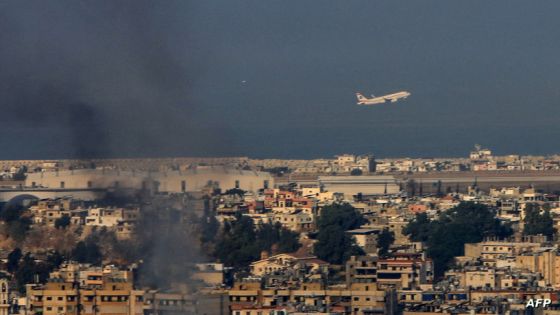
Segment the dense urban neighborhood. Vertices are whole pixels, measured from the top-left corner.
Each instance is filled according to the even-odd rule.
[[[3,161],[3,177],[0,198],[4,205],[0,214],[1,314],[222,314],[241,315],[288,314],[524,314],[560,314],[560,257],[557,232],[560,226],[560,179],[555,178],[556,157],[492,156],[491,151],[477,146],[467,159],[376,159],[371,155],[343,155],[330,159],[307,161],[281,160],[256,160],[245,158],[187,158],[165,159],[29,161]],[[527,305],[536,301],[547,304],[545,309]]]

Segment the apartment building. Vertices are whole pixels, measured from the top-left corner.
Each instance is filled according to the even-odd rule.
[[[34,284],[27,285],[27,298],[28,312],[32,314],[56,315],[61,314],[66,314],[70,315],[75,314],[113,314],[118,315],[143,314],[143,291],[133,289],[132,282],[123,279],[104,277],[101,281],[101,285],[84,285],[74,282],[68,282],[61,278],[52,278],[45,284],[38,285]]]

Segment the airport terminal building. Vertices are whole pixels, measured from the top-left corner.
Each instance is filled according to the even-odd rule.
[[[274,187],[274,179],[269,173],[225,168],[221,167],[213,167],[183,171],[148,172],[109,170],[87,169],[29,173],[25,182],[25,187],[35,187],[55,189],[116,189],[151,190],[157,192],[167,192],[172,193],[201,191],[210,185],[225,190],[236,188],[256,193],[260,189]]]

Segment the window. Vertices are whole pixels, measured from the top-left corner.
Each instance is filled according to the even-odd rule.
[[[92,181],[87,181],[87,188],[92,188],[93,186],[93,185]]]
[[[187,181],[183,180],[181,182],[181,192],[186,192],[186,182]]]
[[[239,180],[235,180],[235,188],[238,189],[240,188],[240,181]]]
[[[269,180],[264,180],[263,184],[263,188],[266,189],[270,188],[269,187]]]
[[[60,188],[65,188],[65,183],[66,182],[62,181],[60,183]]]

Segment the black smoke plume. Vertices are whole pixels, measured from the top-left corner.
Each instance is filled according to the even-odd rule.
[[[204,60],[195,58],[192,53],[197,48],[189,41],[192,27],[189,23],[190,1],[97,1],[64,0],[60,1],[0,1],[0,122],[13,138],[4,156],[10,158],[36,158],[152,156],[189,155],[189,145],[220,140],[217,133],[206,132],[202,135],[192,126],[201,124],[192,117],[197,105],[190,101],[193,83],[204,68]],[[42,144],[29,149],[23,141],[32,138]]]

